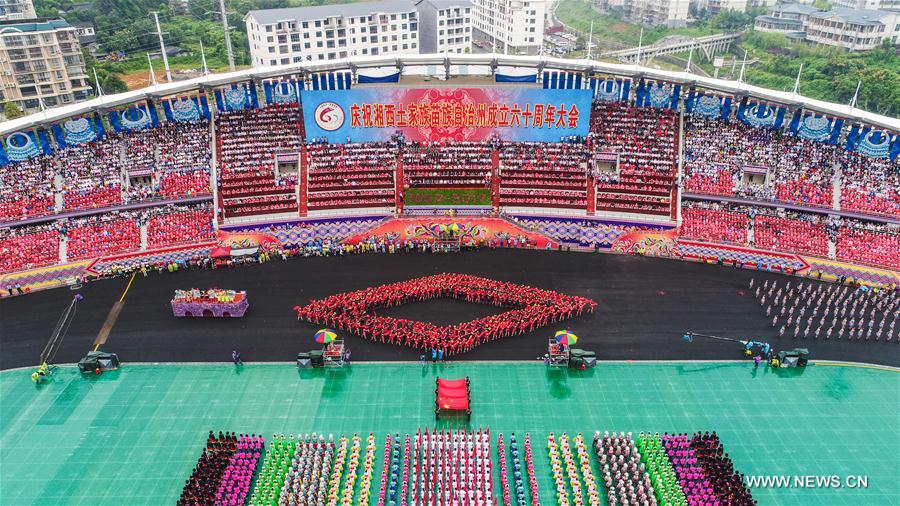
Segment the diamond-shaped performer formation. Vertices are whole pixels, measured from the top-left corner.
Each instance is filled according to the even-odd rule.
[[[304,307],[295,307],[299,319],[344,330],[371,340],[424,349],[441,349],[449,356],[469,351],[483,343],[504,337],[520,335],[554,323],[595,311],[597,303],[590,299],[522,285],[463,274],[444,273],[401,282],[332,295],[326,298],[312,301]],[[439,298],[451,298],[473,303],[509,308],[506,312],[450,326],[439,326],[426,322],[376,315],[378,309]]]

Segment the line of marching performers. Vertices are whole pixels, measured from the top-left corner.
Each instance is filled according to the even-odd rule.
[[[767,318],[771,318],[771,326],[778,329],[779,337],[811,339],[883,340],[900,342],[898,338],[897,321],[900,316],[900,292],[896,289],[886,288],[854,287],[832,284],[788,281],[780,283],[776,280],[756,284],[752,278],[749,286],[765,312]]]

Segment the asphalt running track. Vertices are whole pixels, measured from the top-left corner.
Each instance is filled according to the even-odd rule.
[[[779,339],[747,287],[751,277],[785,280],[783,276],[679,261],[618,255],[517,250],[484,250],[445,255],[427,254],[369,254],[356,256],[297,259],[224,270],[138,275],[127,293],[123,307],[103,349],[117,353],[123,361],[162,362],[196,362],[229,361],[231,350],[239,349],[245,361],[292,361],[298,352],[316,347],[310,338],[318,326],[297,321],[293,307],[327,295],[442,272],[468,273],[592,298],[600,304],[595,315],[572,319],[567,326],[581,337],[580,347],[596,351],[600,360],[734,359],[742,357],[736,344],[709,340],[684,341],[680,336],[686,331],[771,342],[776,349],[808,347],[812,358],[855,361],[900,367],[900,345],[894,342],[826,341]],[[73,295],[70,289],[54,289],[0,301],[0,369],[35,365],[60,314]],[[90,282],[79,291],[84,297],[56,359],[57,363],[77,362],[91,348],[113,304],[123,295],[129,277]],[[169,305],[174,289],[214,287],[247,290],[251,307],[243,319],[174,319]],[[533,360],[545,353],[547,339],[560,325],[525,335],[491,342],[457,358],[468,360]],[[441,300],[389,309],[390,314],[445,324],[493,313],[495,308],[475,307],[459,301]],[[355,361],[417,360],[421,351],[344,336]]]

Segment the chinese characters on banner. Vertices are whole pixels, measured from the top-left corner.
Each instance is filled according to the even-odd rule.
[[[576,129],[581,112],[576,104],[526,104],[522,108],[517,102],[511,105],[492,103],[469,104],[439,102],[428,104],[384,104],[354,103],[350,108],[350,128],[408,127],[456,128],[467,127],[487,128],[506,127],[537,128],[548,127],[566,129]]]
[[[591,90],[547,90],[523,87],[491,87],[483,89],[469,88],[379,88],[319,91],[303,90],[301,97],[308,141],[326,140],[333,143],[386,141],[400,133],[409,141],[431,142],[454,141],[486,141],[496,136],[509,141],[558,142],[569,138],[586,136],[590,127]]]

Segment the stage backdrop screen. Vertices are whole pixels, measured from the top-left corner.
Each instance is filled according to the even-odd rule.
[[[587,136],[589,129],[591,102],[591,90],[563,90],[514,87],[490,87],[486,88],[379,88],[340,90],[304,90],[301,94],[307,141],[326,140],[331,143],[388,141],[395,133],[402,133],[408,141],[485,141],[498,134],[502,140],[557,142],[571,136]]]

